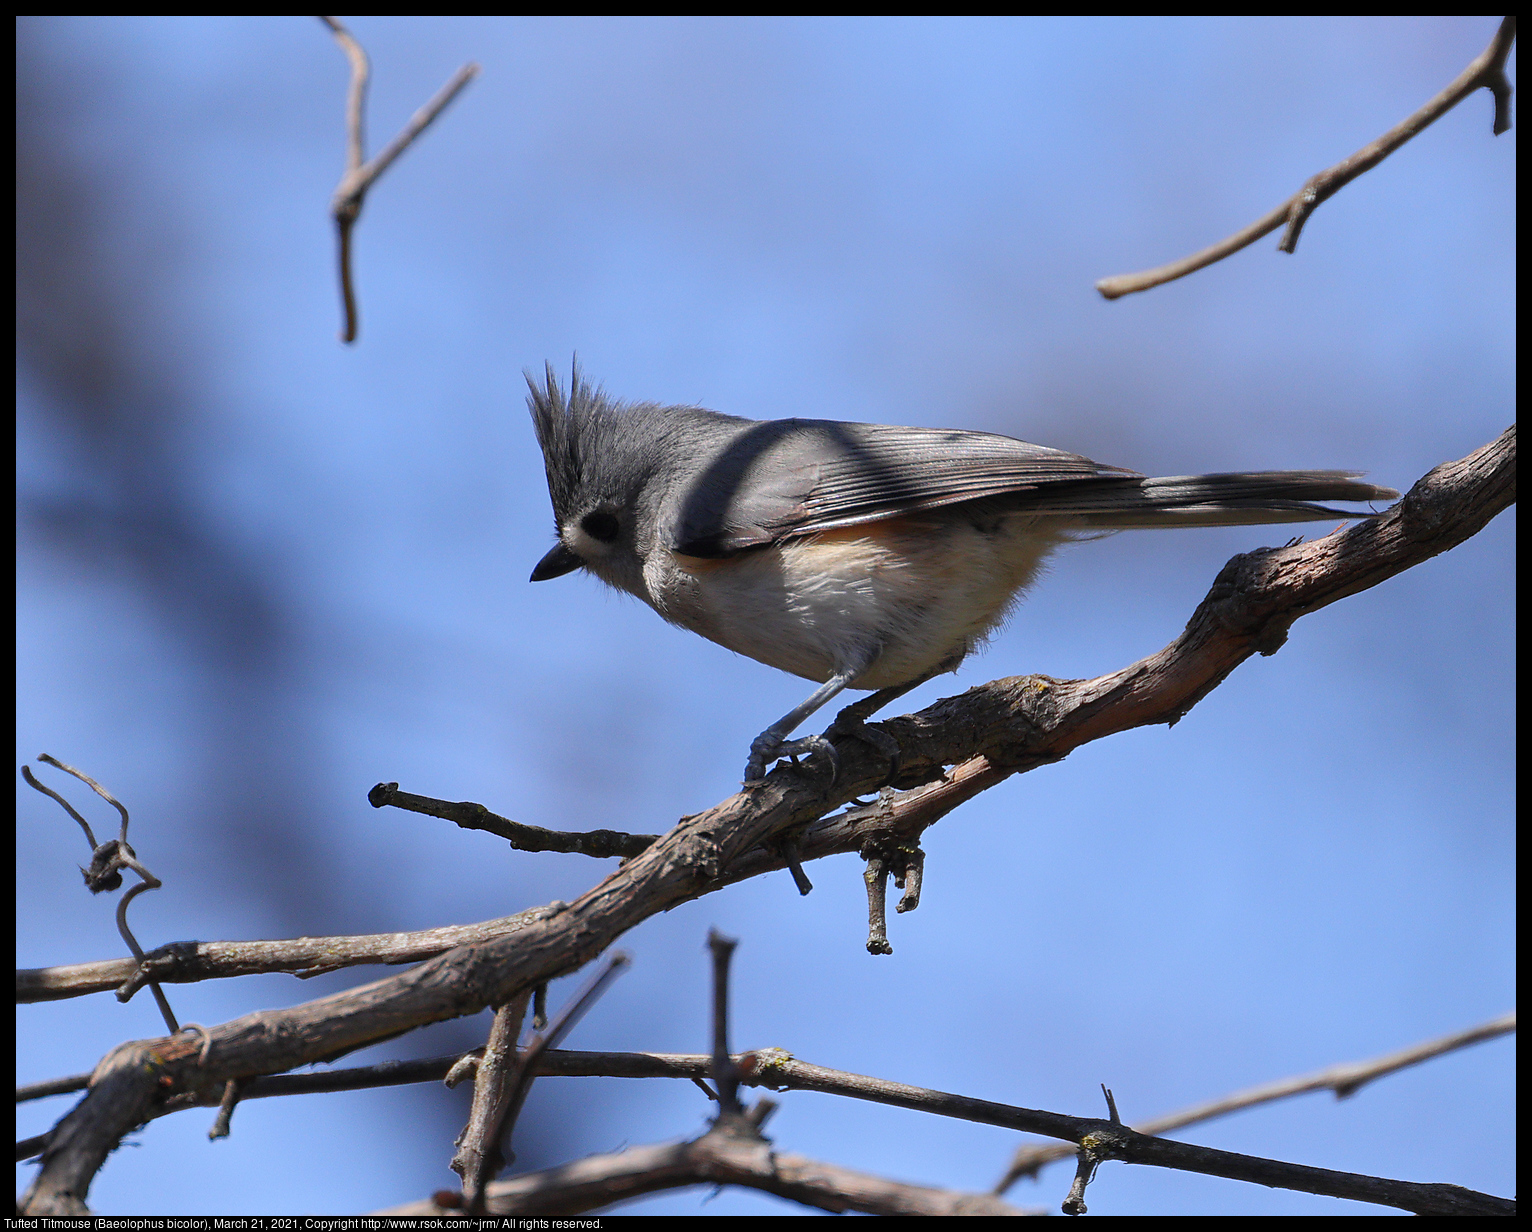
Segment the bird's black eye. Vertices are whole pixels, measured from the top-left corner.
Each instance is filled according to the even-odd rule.
[[[620,529],[618,519],[611,513],[598,511],[587,515],[580,521],[581,528],[594,539],[604,543],[611,543],[617,539]]]

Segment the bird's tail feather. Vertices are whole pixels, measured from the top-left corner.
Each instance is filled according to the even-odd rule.
[[[1233,473],[1139,479],[1107,479],[1049,484],[1024,505],[1028,512],[1066,516],[1085,529],[1109,530],[1145,527],[1226,526],[1374,517],[1381,511],[1334,509],[1312,501],[1392,501],[1400,495],[1392,489],[1358,481],[1353,471],[1286,471]]]

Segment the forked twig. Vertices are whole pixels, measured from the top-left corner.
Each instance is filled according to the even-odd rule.
[[[340,276],[345,318],[341,339],[349,344],[358,336],[359,322],[351,265],[351,231],[361,211],[366,192],[379,177],[480,71],[478,64],[470,62],[459,69],[440,91],[414,114],[395,139],[370,161],[365,160],[364,126],[365,96],[370,71],[367,54],[353,36],[333,17],[321,15],[320,19],[332,32],[352,64],[347,107],[347,168],[332,198],[332,214],[337,225]]]

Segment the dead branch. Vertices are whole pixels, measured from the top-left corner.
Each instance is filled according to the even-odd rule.
[[[146,953],[142,964],[132,959],[116,959],[35,969],[17,969],[17,1003],[64,999],[115,989],[124,1002],[145,982],[184,983],[254,974],[287,972],[303,978],[355,965],[415,963],[460,947],[511,935],[533,921],[562,910],[564,905],[557,902],[492,921],[409,932],[284,940],[171,943]]]
[[[368,801],[376,808],[390,806],[453,821],[461,828],[487,831],[505,839],[517,850],[584,854],[596,858],[630,857],[638,854],[658,839],[658,835],[636,835],[602,829],[584,832],[559,832],[515,822],[491,812],[483,805],[471,802],[451,802],[400,791],[398,783],[379,783],[368,793]]]
[[[660,911],[783,863],[774,837],[802,829],[798,847],[806,858],[821,854],[856,825],[839,817],[815,824],[830,809],[887,785],[888,760],[861,739],[841,738],[839,777],[785,765],[748,791],[688,818],[562,911],[550,912],[513,935],[450,951],[405,973],[295,1007],[251,1013],[210,1029],[206,1047],[184,1035],[124,1044],[103,1059],[85,1098],[55,1128],[37,1177],[20,1204],[26,1213],[82,1213],[91,1176],[122,1138],[169,1098],[330,1058],[431,1022],[480,1011],[587,963],[629,929]],[[1296,618],[1380,582],[1469,538],[1515,499],[1515,427],[1464,459],[1438,466],[1382,516],[1311,542],[1237,556],[1226,565],[1180,637],[1162,651],[1116,673],[1083,682],[1031,677],[1000,680],[879,726],[900,745],[897,786],[937,785],[916,796],[912,809],[921,829],[954,808],[962,791],[940,796],[952,765],[983,785],[1058,759],[1087,741],[1148,723],[1175,723],[1247,657],[1279,650]],[[1094,1121],[1092,1147],[1104,1157],[1184,1167],[1181,1146]],[[1215,1152],[1201,1170],[1274,1184],[1269,1163]],[[1331,1193],[1347,1174],[1302,1168],[1309,1191]],[[1420,1202],[1452,1205],[1461,1192],[1452,1187],[1418,1186]],[[876,821],[885,832],[900,818],[897,799],[889,808],[896,821]],[[1051,1135],[1054,1129],[1014,1126]]]
[[[1371,1081],[1444,1054],[1516,1031],[1516,1012],[1512,1012],[1486,1023],[1371,1060],[1338,1064],[1319,1071],[1258,1086],[1135,1125],[1136,1132],[1156,1136],[1243,1109],[1318,1090],[1332,1090],[1338,1099],[1349,1097]],[[1075,1156],[1074,1148],[1052,1144],[1028,1145],[1020,1147],[994,1192],[1002,1193],[1023,1176],[1035,1176],[1044,1165]]]
[[[1004,1105],[835,1070],[801,1061],[781,1049],[768,1048],[731,1056],[738,1083],[776,1090],[810,1090],[1004,1127],[1058,1136],[1073,1144],[1091,1139],[1098,1126],[1120,1124]],[[1104,1154],[1101,1158],[1118,1158],[1395,1206],[1424,1213],[1502,1213],[1503,1200],[1450,1186],[1429,1186],[1313,1169],[1182,1144],[1187,1155],[1169,1160]],[[1256,1088],[1138,1127],[1135,1137],[1146,1137],[1260,1103],[1320,1088],[1350,1093],[1378,1077],[1514,1029],[1513,1013],[1472,1029],[1368,1061],[1338,1065],[1316,1074]],[[710,1055],[549,1051],[522,1063],[527,1075],[699,1079],[716,1073],[719,1059]],[[254,1079],[240,1091],[240,1099],[339,1091],[444,1079],[460,1059],[457,1055],[314,1074],[276,1075]],[[594,1209],[592,1205],[556,1207],[555,1201],[584,1201],[588,1195],[555,1194],[565,1168],[537,1174],[534,1197],[540,1205],[502,1209],[496,1194],[534,1192],[489,1186],[487,1211],[530,1214]],[[1003,1185],[1047,1163],[1077,1154],[1077,1145],[1024,1148]],[[182,1097],[154,1110],[152,1116],[219,1102],[210,1089],[195,1101]],[[29,1158],[43,1149],[47,1135],[20,1145]],[[623,1154],[619,1175],[635,1171],[632,1153]],[[423,1205],[388,1213],[426,1213]],[[703,1181],[677,1180],[658,1189]],[[592,1204],[597,1206],[622,1199],[613,1195]]]
[[[1506,16],[1488,47],[1447,87],[1401,123],[1339,163],[1311,177],[1298,192],[1262,218],[1213,245],[1187,257],[1153,269],[1105,278],[1094,284],[1101,295],[1109,300],[1170,282],[1227,257],[1284,224],[1287,228],[1277,249],[1292,254],[1303,226],[1316,207],[1338,190],[1373,167],[1481,87],[1490,90],[1494,99],[1493,134],[1499,135],[1511,128],[1510,109],[1511,87],[1503,69],[1516,34],[1516,17]]]
[[[637,1147],[618,1154],[594,1156],[556,1168],[489,1185],[486,1210],[491,1214],[552,1217],[590,1211],[657,1191],[704,1184],[747,1186],[826,1211],[908,1216],[1041,1215],[1047,1212],[1014,1207],[993,1196],[905,1184],[795,1155],[774,1152],[764,1140],[753,1142],[714,1130],[691,1142]],[[452,1215],[460,1211],[428,1201],[377,1213],[398,1216]]]
[[[1091,1152],[1099,1161],[1111,1159],[1176,1169],[1410,1210],[1420,1214],[1513,1214],[1514,1202],[1455,1186],[1399,1181],[1297,1165],[1140,1135],[1114,1119],[1083,1118],[995,1103],[816,1066],[798,1060],[779,1049],[768,1049],[736,1057],[742,1082],[778,1090],[808,1090],[853,1097],[891,1106],[1064,1138]],[[503,1214],[558,1214],[590,1210],[659,1189],[702,1183],[760,1185],[749,1176],[770,1175],[773,1156],[762,1139],[745,1154],[761,1163],[742,1177],[696,1171],[716,1164],[709,1145],[700,1158],[689,1153],[715,1137],[711,1134],[679,1147],[650,1147],[576,1163],[490,1187],[488,1211]],[[652,1067],[674,1076],[691,1076],[716,1062],[708,1057],[660,1057],[628,1053],[622,1066],[610,1065],[602,1054],[565,1054],[573,1062],[564,1072],[632,1072]],[[391,1214],[442,1213],[432,1204],[385,1212]],[[782,1196],[820,1206],[811,1198],[772,1189]]]

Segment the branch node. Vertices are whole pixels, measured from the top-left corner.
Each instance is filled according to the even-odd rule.
[[[445,1087],[454,1088],[462,1082],[475,1076],[481,1059],[485,1050],[483,1045],[462,1055],[452,1064],[443,1080]]]

